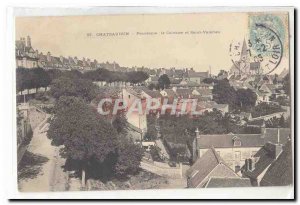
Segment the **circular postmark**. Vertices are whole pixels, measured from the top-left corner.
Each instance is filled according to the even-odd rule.
[[[249,39],[245,38],[243,42],[231,42],[229,52],[235,73],[244,74],[261,74],[266,75],[271,73],[277,68],[281,61],[283,54],[283,45],[281,40],[278,34],[271,28],[264,24],[260,23],[256,23],[255,26],[252,26],[251,35]]]

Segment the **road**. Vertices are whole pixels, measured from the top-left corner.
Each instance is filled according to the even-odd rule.
[[[59,156],[59,148],[51,145],[51,140],[47,138],[46,134],[48,129],[49,124],[42,121],[34,130],[32,139],[28,147],[27,151],[28,155],[27,159],[21,159],[26,160],[32,163],[28,165],[23,170],[28,172],[27,177],[19,178],[19,191],[26,192],[35,192],[58,191],[64,191],[68,189],[68,176],[67,172],[64,172],[62,167],[66,161]],[[50,118],[50,115],[47,115],[46,118]]]

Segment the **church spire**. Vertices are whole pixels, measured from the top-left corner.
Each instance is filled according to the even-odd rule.
[[[248,48],[247,47],[246,40],[244,39],[241,52],[241,60],[245,60],[247,57],[247,50]]]

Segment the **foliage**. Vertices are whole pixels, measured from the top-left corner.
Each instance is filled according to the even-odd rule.
[[[276,117],[274,117],[266,121],[265,124],[267,128],[286,128],[290,127],[290,124],[289,119],[285,120],[285,118],[283,116],[282,114],[282,116],[278,118]]]
[[[287,74],[283,79],[283,88],[286,94],[289,95],[290,95],[290,86],[291,88],[290,79],[290,74]]]
[[[220,104],[228,104],[230,108],[232,108],[236,106],[237,102],[237,94],[233,87],[231,87],[228,80],[227,79],[223,79],[218,81],[217,82],[214,86],[212,92],[214,97],[214,101],[215,101]]]
[[[162,89],[169,88],[170,84],[171,83],[169,78],[167,74],[164,74],[160,76],[158,80],[158,84],[160,89]]]
[[[130,174],[135,174],[138,172],[142,158],[143,154],[143,150],[140,146],[135,144],[130,140],[123,137],[119,139],[119,145],[117,149],[117,158],[116,163],[114,167],[114,169],[116,176],[120,177],[124,177]]]
[[[282,106],[274,104],[270,104],[263,102],[257,105],[258,106],[253,107],[251,113],[253,118],[257,117],[271,114],[279,112],[283,112],[284,110],[280,107]]]
[[[71,96],[80,97],[84,99],[89,102],[96,97],[97,91],[97,86],[90,81],[85,79],[78,78],[74,78],[63,76],[53,80],[51,85],[50,86],[51,90],[50,91],[51,95],[55,98],[58,99],[62,96]]]
[[[236,92],[237,102],[237,106],[244,110],[247,108],[255,106],[257,98],[256,94],[251,90],[249,89],[238,89]]]
[[[129,174],[133,174],[138,171],[141,159],[143,155],[142,148],[126,138],[126,128],[125,130],[126,119],[123,115],[118,116],[112,124],[107,119],[100,115],[89,105],[81,98],[69,96],[61,96],[58,100],[54,108],[54,116],[50,123],[49,129],[47,135],[52,140],[52,144],[58,146],[63,145],[61,151],[61,155],[67,159],[66,166],[69,170],[71,169],[79,171],[82,170],[86,170],[89,175],[87,176],[99,177],[104,175],[108,176],[113,175],[119,177],[124,177]],[[96,173],[95,170],[102,170]],[[120,122],[122,122],[120,127]]]
[[[50,83],[50,77],[46,71],[44,69],[40,68],[27,69],[25,68],[17,68],[16,72],[17,92],[22,91],[26,89],[30,89],[37,88],[35,89],[42,87],[46,88]]]
[[[119,82],[117,81],[125,82],[135,83],[134,84],[145,82],[144,81],[149,78],[149,75],[146,73],[142,71],[118,72],[120,71],[110,71],[106,69],[101,68],[93,71],[89,71],[83,74],[84,78],[89,79],[93,81],[105,81],[110,83],[111,82]]]
[[[64,157],[85,162],[95,157],[98,161],[104,161],[108,154],[115,151],[117,144],[117,134],[112,125],[95,112],[90,106],[85,103],[82,99],[74,97],[63,97],[60,98],[55,106],[55,113],[53,118],[51,121],[47,135],[55,146],[64,145],[61,153]]]
[[[148,89],[151,90],[152,90],[156,89],[157,85],[153,84],[155,83],[151,83],[148,85]]]
[[[216,83],[219,81],[217,79],[209,78],[205,78],[205,80],[204,78],[202,82],[208,84]]]
[[[149,141],[153,141],[157,139],[157,131],[155,127],[156,123],[156,116],[151,114],[150,114],[148,115],[147,116],[147,131],[144,137],[144,140]]]
[[[278,103],[279,105],[284,106],[289,106],[290,105],[290,101],[285,97],[281,96],[278,96],[274,101]]]
[[[126,136],[128,132],[127,129],[127,121],[126,116],[124,112],[119,112],[121,113],[118,113],[112,123],[113,127],[114,127],[118,134],[120,134],[124,136]]]

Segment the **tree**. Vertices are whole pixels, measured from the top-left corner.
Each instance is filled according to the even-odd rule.
[[[96,97],[97,93],[97,86],[90,81],[86,79],[76,78],[71,78],[64,76],[62,76],[52,81],[51,85],[50,86],[51,88],[50,92],[54,98],[58,99],[62,96],[73,96],[80,97],[84,99],[89,102]]]
[[[27,72],[28,70],[24,68],[17,68],[16,73],[16,88],[17,92],[21,92],[21,94],[23,90],[27,89],[28,85],[28,81],[27,78],[28,72]]]
[[[257,117],[271,114],[279,112],[283,112],[284,110],[280,107],[282,106],[274,104],[270,104],[263,102],[259,104],[252,108],[251,113],[253,118]]]
[[[236,91],[237,99],[237,106],[238,106],[243,109],[250,107],[251,107],[255,106],[257,98],[256,94],[253,91],[249,89],[239,89]]]
[[[33,78],[33,88],[37,89],[36,90],[41,87],[44,87],[46,89],[49,85],[51,81],[49,74],[42,68],[34,68],[29,71],[30,72],[32,72]]]
[[[169,87],[171,82],[170,81],[170,80],[167,74],[164,74],[160,76],[158,80],[158,84],[160,88],[160,89],[164,89]]]
[[[117,151],[117,160],[114,169],[116,176],[120,177],[124,177],[129,174],[134,174],[138,172],[142,158],[143,154],[143,150],[140,146],[133,143],[132,140],[123,137],[119,139],[119,145]]]
[[[236,92],[233,87],[231,87],[228,80],[227,79],[223,79],[218,81],[217,82],[214,86],[212,92],[214,97],[214,101],[215,101],[220,104],[227,104],[232,108],[236,106],[237,100]]]
[[[290,95],[290,86],[291,88],[290,79],[290,74],[287,74],[283,79],[283,88],[286,94],[289,95]]]
[[[152,83],[151,82],[148,86],[149,91],[150,90],[154,90],[156,87],[156,85]]]
[[[211,78],[206,78],[205,79],[204,78],[202,82],[204,82],[202,83],[210,84],[218,82],[218,80]]]
[[[59,78],[62,74],[62,71],[58,69],[52,69],[45,71],[47,72],[50,79],[50,83],[55,79]]]
[[[126,116],[124,112],[121,112],[117,114],[113,122],[112,123],[113,127],[115,128],[119,135],[120,134],[121,134],[125,136],[127,135],[127,121]]]
[[[99,115],[88,105],[82,99],[74,97],[68,97],[62,96],[55,106],[55,113],[50,123],[49,129],[47,133],[48,138],[52,139],[52,144],[58,146],[63,145],[60,153],[64,158],[77,161],[82,173],[81,177],[82,179],[82,186],[85,187],[85,181],[86,169],[91,161],[103,162],[106,158],[116,151],[118,143],[117,142],[117,134],[110,123],[101,116]]]

